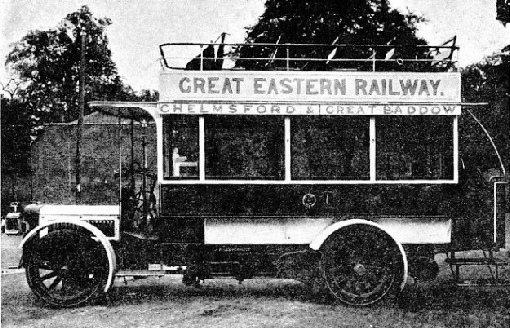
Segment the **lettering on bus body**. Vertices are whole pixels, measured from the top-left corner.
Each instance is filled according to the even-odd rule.
[[[406,105],[384,105],[362,104],[350,104],[346,105],[338,104],[290,104],[226,102],[221,103],[177,102],[159,103],[158,108],[160,114],[184,114],[207,115],[211,114],[224,115],[320,115],[328,116],[345,115],[460,115],[461,110],[460,106],[443,104],[433,105],[426,104]]]
[[[217,76],[201,77],[192,77],[184,76],[178,81],[178,86],[180,94],[194,94],[198,95],[215,94],[229,95],[238,94],[242,94],[243,89],[249,89],[253,94],[262,95],[325,95],[346,96],[346,79],[328,78],[311,79],[299,78],[275,78],[253,77],[251,87],[244,85],[245,79],[238,77],[231,78],[227,77],[221,79]],[[389,79],[366,79],[356,78],[354,81],[355,95],[400,96],[420,96],[424,95],[429,96],[436,96],[440,95],[439,88],[442,80],[432,79],[401,79],[397,80]]]
[[[298,104],[357,103],[361,104],[374,103],[389,103],[393,102],[430,104],[441,103],[452,103],[460,101],[460,74],[456,72],[450,73],[375,72],[281,72],[247,71],[243,72],[225,71],[174,71],[161,74],[161,102],[188,103],[199,102],[215,104],[227,101],[235,104],[252,103],[283,103]],[[411,114],[416,113],[411,109]]]

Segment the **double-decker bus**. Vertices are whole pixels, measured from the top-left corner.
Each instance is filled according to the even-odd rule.
[[[184,284],[197,286],[202,280],[223,276],[232,276],[240,281],[256,277],[289,278],[320,285],[343,303],[360,306],[375,303],[387,295],[401,290],[410,276],[419,280],[434,280],[440,268],[433,258],[437,251],[448,252],[450,264],[457,268],[470,262],[454,256],[456,251],[472,249],[496,250],[504,244],[505,170],[493,141],[469,108],[477,104],[462,104],[460,72],[453,70],[411,71],[414,64],[430,64],[430,59],[402,58],[336,59],[300,57],[292,52],[308,47],[331,49],[332,45],[234,45],[237,49],[263,47],[286,55],[261,58],[240,58],[237,51],[237,63],[256,61],[259,69],[247,69],[236,65],[224,70],[223,58],[205,54],[212,44],[166,44],[161,46],[164,64],[160,77],[160,100],[154,103],[91,102],[90,106],[154,121],[157,133],[157,171],[151,188],[145,188],[149,179],[145,164],[141,207],[126,192],[119,205],[41,205],[36,210],[40,224],[23,239],[23,260],[29,286],[38,297],[55,306],[76,306],[108,291],[117,276],[143,277],[182,273]],[[482,168],[470,163],[459,133],[459,120],[464,117],[480,130],[489,144],[488,167]],[[201,54],[186,65],[172,64],[172,56],[165,56],[165,49],[178,49],[192,47]],[[331,70],[327,64],[335,61],[355,64]],[[353,69],[359,64],[368,65],[368,70]]]

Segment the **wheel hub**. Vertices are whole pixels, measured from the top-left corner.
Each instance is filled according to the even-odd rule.
[[[355,273],[360,276],[365,275],[367,271],[366,267],[363,264],[359,263],[355,265],[354,268],[353,267]]]

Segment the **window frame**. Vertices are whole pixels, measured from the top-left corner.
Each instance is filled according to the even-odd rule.
[[[370,179],[370,118],[365,116],[330,115],[332,116],[298,116],[292,121],[291,132],[296,134],[291,136],[291,169],[294,169],[292,179],[299,181],[305,180],[322,181],[365,181]],[[312,156],[307,156],[308,168],[304,170],[304,175],[298,164],[294,162],[303,152]],[[349,156],[353,159],[358,154],[362,151],[362,162],[364,166],[362,170],[352,162],[348,160]],[[317,138],[327,138],[318,143],[325,144],[323,148],[317,147]],[[336,169],[330,171],[330,168],[336,165]],[[362,147],[358,146],[361,139]],[[305,145],[299,145],[304,141]]]
[[[242,118],[250,117],[254,118],[256,116],[239,115],[234,118],[241,118],[240,122],[235,123],[228,120],[229,116],[221,115],[223,116],[213,116],[203,117],[203,122],[204,126],[202,136],[205,142],[200,146],[204,151],[204,159],[205,171],[204,180],[208,181],[215,180],[243,180],[248,181],[252,180],[273,181],[285,180],[285,167],[284,163],[285,159],[284,151],[285,147],[284,126],[284,119],[280,116],[272,117],[264,116],[267,126],[259,128],[262,123],[257,118],[254,120],[246,120],[243,122]],[[222,139],[217,137],[217,131],[212,130],[213,121],[212,117],[219,118],[219,125],[225,124],[232,131],[240,131],[239,135],[234,134],[236,139],[248,141],[251,145],[253,143],[251,138],[246,139],[244,133],[248,131],[256,133],[262,131],[266,133],[265,137],[270,137],[265,141],[272,141],[265,145],[269,145],[273,149],[264,154],[268,156],[277,154],[277,156],[271,159],[267,156],[266,162],[271,168],[268,170],[274,175],[260,176],[235,176],[221,175],[215,176],[211,175],[211,171],[217,170],[218,166],[213,165],[210,158],[207,153],[210,146],[214,145],[214,141]],[[242,160],[244,167],[250,166],[248,158]],[[221,140],[216,145],[225,145]],[[211,140],[207,140],[208,133],[212,137]],[[218,129],[225,131],[225,126],[223,126]],[[246,126],[248,126],[246,130],[242,130]],[[275,132],[276,128],[280,130]]]
[[[377,179],[377,167],[376,158],[377,151],[376,128],[376,122],[378,115],[371,115],[369,119],[369,179],[349,180],[302,180],[292,179],[291,174],[292,165],[291,160],[291,134],[292,116],[284,116],[283,122],[284,134],[284,143],[283,147],[284,153],[283,171],[284,175],[282,179],[252,179],[248,178],[238,179],[216,179],[206,178],[205,159],[205,119],[206,115],[198,115],[199,167],[199,174],[198,178],[174,178],[168,179],[163,176],[164,151],[163,146],[163,118],[173,114],[166,114],[160,116],[157,123],[158,129],[158,169],[159,183],[163,185],[201,184],[246,185],[322,185],[377,184],[454,184],[458,183],[459,175],[458,171],[459,159],[458,115],[441,115],[441,117],[448,117],[452,119],[453,159],[453,179],[405,179],[387,180]]]
[[[458,117],[421,115],[422,116],[397,116],[397,117],[410,120],[406,122],[402,120],[396,122],[390,120],[386,120],[385,124],[379,125],[384,127],[380,130],[387,131],[389,127],[400,122],[404,123],[403,126],[398,125],[400,130],[398,133],[403,133],[405,136],[403,140],[399,138],[395,139],[388,139],[384,140],[384,137],[377,137],[378,131],[374,127],[376,143],[380,146],[386,142],[399,144],[407,148],[407,151],[395,152],[392,153],[403,157],[407,155],[414,164],[418,158],[418,153],[409,150],[416,146],[411,139],[412,136],[420,135],[420,133],[427,132],[434,128],[427,129],[426,126],[439,126],[446,123],[448,129],[436,134],[432,134],[435,139],[432,141],[439,141],[447,137],[446,134],[456,132],[457,128],[456,123]],[[380,159],[385,155],[382,153],[378,154],[376,150],[374,164],[375,162],[375,181],[412,181],[416,180],[423,181],[448,181],[456,179],[457,167],[455,163],[458,152],[456,148],[456,134],[453,133],[448,140],[449,148],[434,152],[428,155],[444,155],[444,158],[449,157],[448,173],[443,172],[443,177],[420,177],[414,171],[414,165],[408,169],[411,171],[410,176],[403,178],[391,178],[387,176],[391,172],[383,170],[378,173],[378,165],[385,163]],[[420,122],[421,124],[412,123],[413,119],[437,118],[438,117],[442,118],[442,122],[428,120]],[[411,123],[420,130],[418,132],[405,126]],[[426,143],[427,138],[414,140],[414,143]],[[381,116],[381,118],[391,118],[391,116]],[[389,145],[385,143],[385,145],[379,148],[384,148]],[[376,120],[376,124],[381,123]],[[445,173],[449,177],[444,177]],[[447,121],[447,118],[453,119]],[[409,138],[408,141],[405,137]]]
[[[161,119],[161,133],[159,136],[159,125],[158,128],[158,148],[161,141],[161,151],[158,150],[158,171],[161,171],[161,177],[164,179],[157,179],[161,181],[179,181],[183,180],[194,181],[198,181],[200,176],[200,166],[202,165],[201,161],[200,152],[201,151],[199,138],[200,117],[190,116],[192,122],[196,120],[197,124],[196,128],[197,132],[197,142],[196,146],[198,149],[198,156],[197,163],[194,165],[197,169],[197,175],[189,176],[174,176],[173,173],[175,169],[175,163],[173,163],[172,152],[172,148],[169,143],[169,137],[167,132],[166,134],[167,126],[173,126],[171,122],[164,123],[164,115]],[[166,116],[169,120],[171,120],[170,116]],[[160,156],[162,159],[160,162],[159,160]]]

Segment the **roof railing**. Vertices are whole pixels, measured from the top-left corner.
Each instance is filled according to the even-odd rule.
[[[433,46],[429,45],[377,45],[373,44],[361,45],[337,44],[303,44],[243,43],[166,43],[160,45],[161,61],[163,68],[167,69],[188,70],[324,70],[330,70],[401,71],[457,71],[457,60],[459,47],[446,45]]]

